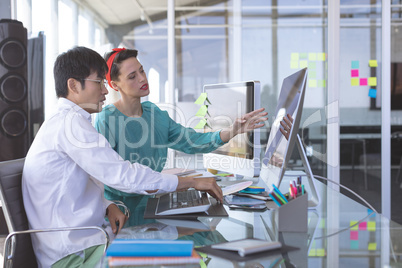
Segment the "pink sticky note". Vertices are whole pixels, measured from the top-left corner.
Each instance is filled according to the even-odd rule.
[[[351,77],[359,77],[359,70],[357,69],[352,69],[351,72]]]
[[[363,230],[361,231],[366,230],[367,230],[367,222],[363,222],[359,223],[359,230]]]
[[[367,78],[360,78],[360,86],[364,86],[368,84],[368,82]]]
[[[358,231],[350,231],[350,240],[358,240]]]

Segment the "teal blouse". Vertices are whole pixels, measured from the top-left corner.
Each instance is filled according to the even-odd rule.
[[[116,152],[118,152],[123,159],[128,160],[132,163],[136,162],[147,166],[159,172],[164,168],[167,158],[167,149],[170,148],[189,154],[202,153],[209,153],[225,143],[220,138],[220,132],[197,133],[193,128],[186,128],[172,120],[166,111],[162,111],[152,102],[146,101],[141,104],[143,112],[142,116],[137,118],[128,117],[122,113],[112,104],[108,105],[96,116],[95,123],[95,127],[99,133],[103,134]],[[110,200],[121,200],[132,210],[139,205],[145,205],[148,197],[136,194],[130,194],[122,192],[105,185],[105,197]]]

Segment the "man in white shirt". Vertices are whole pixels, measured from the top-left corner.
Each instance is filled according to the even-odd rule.
[[[96,226],[105,227],[111,235],[117,231],[116,223],[119,222],[119,231],[126,220],[124,214],[111,202],[103,198],[103,184],[125,192],[143,194],[156,194],[190,188],[207,191],[222,202],[222,191],[213,178],[209,178],[200,180],[161,174],[139,164],[132,164],[128,161],[124,161],[110,146],[106,139],[93,128],[90,114],[101,111],[107,92],[104,78],[107,68],[105,61],[96,51],[83,47],[77,47],[58,56],[54,68],[55,85],[58,98],[58,111],[42,125],[26,157],[23,173],[23,190],[24,203],[31,229],[67,227]],[[102,234],[90,231],[79,231],[77,232],[57,232],[32,235],[33,246],[40,267],[60,267],[67,266],[65,260],[79,256],[84,265],[87,257],[86,249],[103,244]],[[107,212],[110,224],[104,218]]]

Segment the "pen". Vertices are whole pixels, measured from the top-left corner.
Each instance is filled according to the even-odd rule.
[[[271,185],[274,187],[274,191],[278,194],[278,196],[284,199],[284,203],[288,203],[287,202],[286,198],[274,184]]]
[[[303,196],[305,191],[304,190],[304,185],[301,185],[302,190],[302,194]]]
[[[192,175],[182,176],[186,178],[195,177],[201,176],[204,174],[194,174]]]
[[[271,193],[268,193],[272,200],[280,207],[281,205]]]

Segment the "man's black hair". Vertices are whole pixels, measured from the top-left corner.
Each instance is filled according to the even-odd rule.
[[[88,77],[91,73],[96,72],[99,78],[104,78],[106,73],[108,69],[105,60],[95,51],[91,49],[84,47],[76,47],[63,53],[58,56],[55,62],[53,71],[54,71],[55,86],[57,97],[67,97],[68,93],[68,88],[67,83],[68,79],[73,78],[81,82],[83,88],[85,83],[84,79]]]

